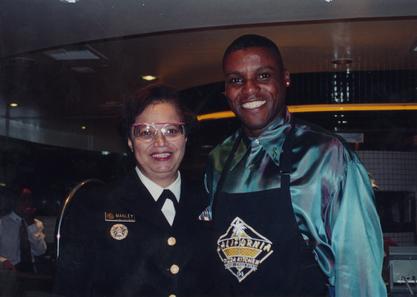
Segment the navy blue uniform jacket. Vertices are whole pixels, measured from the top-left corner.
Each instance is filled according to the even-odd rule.
[[[197,217],[206,205],[203,192],[191,187],[182,179],[180,202],[172,228],[167,222],[160,209],[133,169],[129,175],[117,182],[106,186],[87,186],[78,193],[66,215],[61,233],[62,248],[58,259],[55,290],[58,295],[69,296],[167,296],[174,294],[179,297],[184,296],[203,296],[211,285],[204,277],[207,276],[204,251],[206,234]]]

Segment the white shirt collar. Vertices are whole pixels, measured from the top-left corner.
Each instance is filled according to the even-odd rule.
[[[144,185],[150,193],[154,200],[157,201],[164,189],[168,189],[173,193],[179,203],[181,191],[181,175],[179,171],[178,170],[178,175],[175,181],[167,187],[164,188],[154,182],[143,174],[138,167],[135,167],[136,173],[137,173],[139,178]]]

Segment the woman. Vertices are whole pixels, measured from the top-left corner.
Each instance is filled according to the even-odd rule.
[[[204,235],[197,218],[204,207],[204,200],[198,191],[184,181],[178,169],[184,156],[187,139],[186,129],[187,120],[176,91],[166,86],[156,85],[138,91],[127,103],[125,115],[127,142],[136,160],[136,166],[126,177],[110,185],[84,189],[82,198],[74,199],[79,205],[74,204],[71,210],[72,217],[65,234],[63,249],[59,259],[56,290],[58,294],[69,296],[198,296],[204,293],[202,278],[204,264],[199,241]]]

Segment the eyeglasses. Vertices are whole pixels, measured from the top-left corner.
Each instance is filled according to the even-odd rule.
[[[142,141],[147,142],[154,141],[158,133],[158,132],[165,137],[170,140],[175,140],[184,135],[185,135],[185,125],[182,121],[178,123],[136,123],[132,125],[132,133],[133,137]]]

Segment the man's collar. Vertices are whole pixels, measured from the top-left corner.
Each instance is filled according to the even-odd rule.
[[[179,171],[178,170],[178,175],[175,181],[167,187],[164,188],[154,182],[143,174],[138,167],[135,167],[136,172],[139,178],[144,185],[150,193],[154,200],[157,201],[164,189],[168,189],[173,193],[179,203],[181,191],[181,175]]]
[[[242,140],[237,150],[234,154],[233,160],[231,164],[230,169],[234,168],[248,152],[250,149],[251,145],[261,145],[276,165],[279,166],[280,157],[282,150],[282,148],[285,138],[284,136],[287,130],[290,126],[291,117],[292,116],[286,107],[282,115],[283,116],[279,116],[272,121],[258,137],[254,138],[250,138],[243,134]],[[232,139],[236,139],[237,135],[236,136]],[[242,133],[240,130],[238,133]]]

